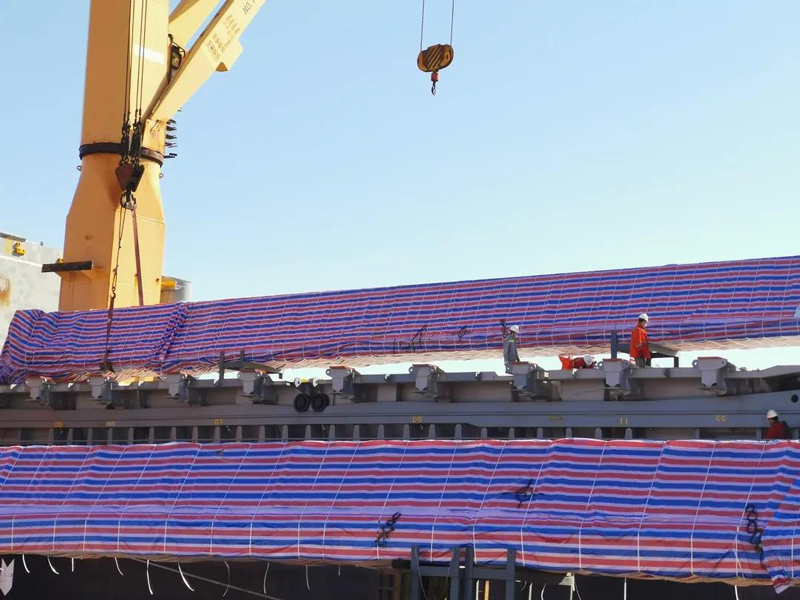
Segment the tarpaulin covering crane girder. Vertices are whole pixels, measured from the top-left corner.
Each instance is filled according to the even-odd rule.
[[[382,566],[394,559],[408,559],[412,546],[420,546],[422,560],[449,561],[452,547],[473,547],[479,564],[502,564],[510,547],[515,549],[518,566],[564,572],[748,584],[772,584],[779,589],[797,582],[800,572],[800,548],[795,552],[800,504],[800,442],[599,440],[569,439],[561,440],[450,440],[336,441],[108,446],[7,447],[0,451],[0,552],[80,557],[112,556],[170,560],[256,559]]]
[[[500,357],[504,327],[515,323],[522,328],[521,347],[522,355],[606,349],[613,330],[628,335],[641,312],[650,313],[650,340],[685,350],[712,347],[718,349],[800,344],[800,256],[485,280],[237,299],[121,309],[115,311],[108,348],[110,362],[120,377],[181,372],[196,375],[216,369],[221,353],[234,360],[243,352],[247,361],[276,367],[326,365],[336,362],[354,365],[407,360]],[[99,372],[106,348],[107,310],[68,313],[18,312],[12,322],[0,362],[5,381],[20,382],[33,375],[71,381]]]

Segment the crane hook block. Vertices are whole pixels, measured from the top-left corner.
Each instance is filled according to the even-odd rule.
[[[438,44],[429,47],[419,53],[417,61],[418,68],[424,72],[435,72],[445,68],[452,63],[454,54],[452,46],[448,44]]]

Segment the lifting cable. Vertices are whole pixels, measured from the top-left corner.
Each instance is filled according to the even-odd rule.
[[[422,0],[422,9],[420,39],[420,51],[417,60],[418,68],[424,72],[430,72],[432,85],[431,92],[434,96],[436,93],[436,85],[438,81],[438,71],[450,65],[453,60],[453,48],[452,48],[454,29],[454,22],[455,0],[451,0],[450,39],[448,44],[439,44],[430,46],[423,51],[425,19],[426,1]]]
[[[113,320],[113,315],[115,302],[119,268],[119,256],[121,252],[125,222],[125,218],[127,211],[124,207],[120,212],[120,222],[118,230],[117,253],[114,268],[112,272],[112,278],[111,293],[109,301],[107,324],[105,346],[103,358],[100,367],[103,372],[113,373],[114,370],[109,359],[109,354],[110,338]]]
[[[143,92],[145,81],[145,55],[147,28],[148,0],[142,0],[139,9],[139,29],[137,42],[134,46],[134,17],[136,13],[136,0],[129,0],[125,74],[125,89],[123,101],[123,121],[121,130],[120,153],[120,163],[116,170],[116,176],[122,192],[120,199],[121,206],[116,253],[112,275],[111,292],[109,300],[106,339],[103,359],[100,367],[103,372],[114,372],[109,357],[110,336],[112,327],[123,240],[126,213],[130,210],[132,215],[132,230],[134,246],[139,305],[144,306],[143,287],[136,206],[135,192],[144,173],[144,167],[141,163],[142,138],[144,129],[142,118]],[[137,55],[135,86],[132,91],[133,67],[132,55],[135,48]],[[134,97],[134,106],[131,106],[131,91]],[[133,123],[130,122],[133,108]]]

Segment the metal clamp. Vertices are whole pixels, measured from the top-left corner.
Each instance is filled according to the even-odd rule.
[[[118,384],[112,377],[98,376],[91,376],[88,381],[91,389],[90,393],[92,398],[104,404],[114,404],[116,394],[113,393],[118,389]]]
[[[326,370],[326,374],[331,378],[332,388],[334,396],[347,400],[358,400],[361,396],[360,390],[358,385],[354,383],[354,378],[360,375],[356,370],[346,366],[331,366]]]
[[[245,396],[249,396],[255,404],[268,404],[273,405],[277,404],[278,399],[273,380],[269,375],[258,373],[254,371],[243,371],[238,373],[238,377],[242,384],[242,391]]]
[[[409,371],[415,378],[415,383],[416,391],[430,398],[437,398],[439,394],[439,378],[443,371],[436,366],[428,364],[415,364],[410,367]]]
[[[603,359],[602,367],[605,373],[605,386],[609,391],[612,396],[617,395],[626,395],[630,394],[630,383],[629,378],[631,370],[631,363],[626,360],[614,358]]]
[[[714,393],[719,396],[725,395],[729,392],[725,379],[726,375],[736,370],[736,367],[723,358],[719,357],[699,357],[693,361],[692,366],[700,370],[701,380],[700,389]]]
[[[200,390],[192,388],[192,384],[196,381],[193,377],[181,374],[172,374],[164,376],[168,386],[168,396],[177,400],[193,405],[199,405],[204,403],[204,397]]]
[[[48,404],[49,396],[49,392],[52,382],[49,380],[39,377],[30,377],[25,383],[29,390],[29,397],[26,401],[37,402],[44,405]]]
[[[545,395],[548,390],[548,386],[545,381],[546,377],[546,371],[534,363],[526,362],[513,362],[510,366],[513,378],[512,385],[512,389],[517,392],[517,396],[525,398],[534,398]]]

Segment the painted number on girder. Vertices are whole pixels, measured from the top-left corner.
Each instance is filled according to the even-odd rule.
[[[627,426],[628,424],[628,418],[626,417],[620,417],[619,420],[620,425],[623,426]]]
[[[214,421],[214,425],[217,426],[223,425],[224,421],[224,419],[222,418],[215,418]]]
[[[62,421],[55,421],[53,426],[55,427],[53,428],[63,428],[64,426],[64,422]]]
[[[727,415],[721,414],[719,414],[715,416],[716,421],[719,422],[726,422],[727,420]]]
[[[415,424],[421,424],[422,422],[422,416],[412,416],[412,423]]]

